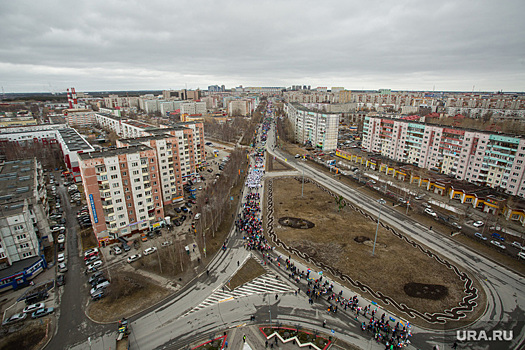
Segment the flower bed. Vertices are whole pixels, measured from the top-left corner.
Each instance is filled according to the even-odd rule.
[[[299,329],[295,328],[287,327],[261,327],[260,330],[268,340],[274,337],[279,337],[283,343],[291,342],[295,340],[299,347],[308,346],[310,345],[319,350],[323,349],[327,349],[330,344],[331,344],[331,340],[325,338],[316,334]]]
[[[227,337],[226,335],[225,335],[218,338],[210,340],[193,348],[192,349],[192,350],[196,349],[201,350],[219,350],[224,349],[225,342]]]

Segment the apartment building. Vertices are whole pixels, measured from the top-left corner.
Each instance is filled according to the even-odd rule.
[[[99,242],[107,242],[118,237],[150,229],[154,225],[164,219],[164,211],[162,201],[162,190],[156,149],[140,144],[114,149],[91,152],[79,155],[80,167],[85,195],[88,201],[88,206],[93,225],[94,234]]]
[[[525,197],[525,139],[513,136],[449,127],[426,124],[412,121],[374,117],[365,117],[363,129],[363,149],[369,152],[375,152],[394,160],[441,172],[469,182],[503,189],[509,194]]]
[[[180,104],[180,113],[190,115],[194,114],[198,114],[205,115],[207,111],[206,102],[185,102]]]
[[[228,115],[231,116],[248,116],[250,115],[252,110],[253,110],[252,105],[250,100],[240,99],[230,100],[227,106]]]
[[[68,126],[73,127],[82,127],[91,125],[95,123],[95,112],[89,109],[65,109],[63,111],[64,117]]]
[[[308,109],[304,106],[298,103],[286,103],[284,107],[284,111],[287,117],[290,121],[294,129],[295,141],[301,144],[308,144],[312,146],[323,150],[330,151],[335,150],[337,146],[339,121],[340,117],[340,113],[331,113]]]
[[[4,162],[0,167],[0,290],[25,286],[35,276],[48,266],[43,256],[43,247],[52,240],[47,219],[47,194],[41,165],[34,159],[28,159]]]
[[[108,95],[110,96],[104,98],[104,103],[105,107],[109,108],[126,107],[124,108],[134,107],[138,107],[139,105],[139,97],[123,97],[116,95]]]
[[[159,170],[159,177],[162,196],[162,201],[164,205],[182,201],[184,195],[183,188],[190,176],[195,175],[196,171],[196,165],[194,152],[191,152],[191,159],[189,149],[189,138],[191,140],[192,130],[183,127],[177,128],[170,128],[169,132],[173,134],[165,133],[165,129],[159,130],[152,135],[138,138],[128,139],[121,139],[117,141],[117,147],[122,147],[134,145],[147,145],[156,151],[157,157],[157,167]]]

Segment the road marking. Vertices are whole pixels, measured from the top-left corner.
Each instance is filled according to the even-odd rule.
[[[224,291],[220,288],[216,289],[214,292],[198,305],[182,316],[184,316],[213,305],[252,295],[271,293],[283,293],[295,291],[286,281],[276,280],[274,275],[265,274],[231,291]]]

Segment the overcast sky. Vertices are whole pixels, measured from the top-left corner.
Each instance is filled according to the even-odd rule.
[[[97,0],[81,1],[23,1],[0,0],[0,84],[6,92],[64,91],[68,86],[80,91],[198,88],[207,89],[208,85],[245,86],[289,86],[293,85],[342,86],[348,89],[438,90],[525,91],[525,0],[507,1],[407,1],[403,0],[391,1],[322,1],[316,0],[244,1],[130,1]]]

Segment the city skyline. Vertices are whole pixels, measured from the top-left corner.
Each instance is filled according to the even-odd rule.
[[[471,3],[402,1],[394,3],[345,1],[324,3],[298,1],[254,3],[250,2],[205,3],[197,8],[186,1],[145,3],[135,2],[95,1],[73,5],[56,1],[41,3],[23,1],[4,4],[0,19],[5,24],[0,39],[0,84],[5,92],[62,92],[73,85],[80,91],[191,89],[206,89],[208,85],[245,86],[289,86],[293,85],[340,86],[350,90],[374,90],[385,88],[401,91],[524,91],[525,71],[525,25],[520,18],[525,9],[525,4],[516,0],[497,4],[487,1]]]

